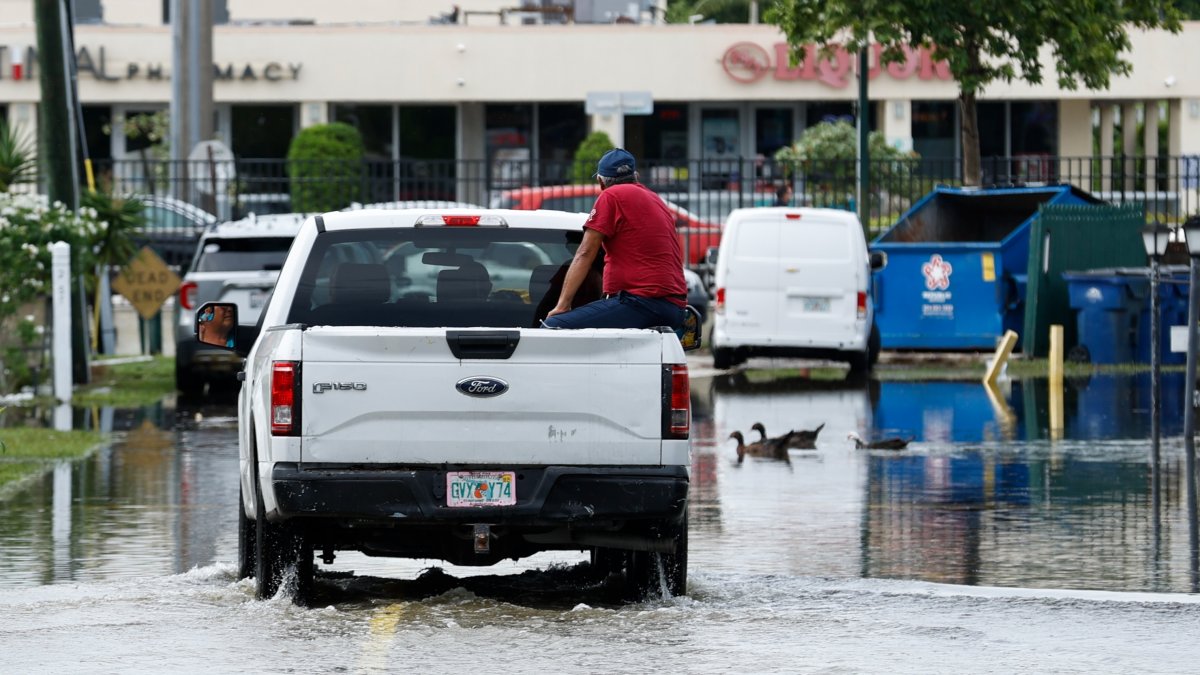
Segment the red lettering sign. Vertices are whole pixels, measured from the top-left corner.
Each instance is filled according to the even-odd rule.
[[[740,82],[749,84],[761,80],[770,72],[776,81],[815,80],[833,88],[844,88],[853,82],[857,60],[841,46],[832,47],[828,56],[822,56],[820,48],[815,45],[805,45],[803,60],[793,67],[789,59],[789,46],[785,43],[775,43],[773,60],[769,51],[755,43],[741,42],[728,47],[722,59],[722,66],[730,77]],[[935,51],[925,47],[915,48],[903,46],[905,58],[901,61],[881,66],[882,46],[876,44],[870,47],[868,77],[875,80],[883,71],[892,79],[903,80],[916,76],[922,80],[952,80],[947,60],[935,60]]]

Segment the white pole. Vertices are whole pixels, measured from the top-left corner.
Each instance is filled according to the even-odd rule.
[[[53,337],[52,350],[54,395],[61,403],[69,403],[72,398],[72,346],[71,305],[70,286],[71,282],[70,245],[60,241],[50,245],[52,257],[52,332]]]

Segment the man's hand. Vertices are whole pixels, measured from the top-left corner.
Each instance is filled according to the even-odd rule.
[[[570,311],[572,307],[568,306],[557,305],[547,313],[547,318],[563,313]]]

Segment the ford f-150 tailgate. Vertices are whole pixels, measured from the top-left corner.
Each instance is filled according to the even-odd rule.
[[[653,331],[595,330],[377,328],[317,326],[303,331],[300,386],[301,459],[304,463],[525,465],[661,465],[663,410],[663,334]]]

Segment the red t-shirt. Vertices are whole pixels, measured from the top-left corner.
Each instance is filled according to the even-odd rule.
[[[675,229],[675,219],[659,196],[641,184],[628,183],[611,186],[600,193],[585,225],[604,236],[605,264],[603,279],[603,293],[610,294],[622,291],[643,297],[667,299],[681,307],[685,306],[687,289],[683,274],[682,253]]]

